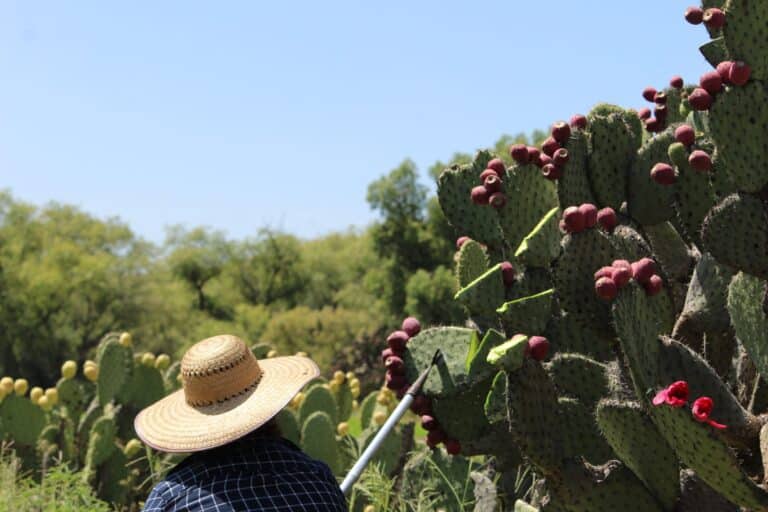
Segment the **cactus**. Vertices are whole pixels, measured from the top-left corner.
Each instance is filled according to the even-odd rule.
[[[343,468],[342,467],[339,453],[340,449],[336,440],[335,428],[335,424],[327,413],[320,410],[316,410],[309,415],[303,423],[301,434],[301,448],[310,456],[316,458],[326,463],[334,474],[340,474]]]

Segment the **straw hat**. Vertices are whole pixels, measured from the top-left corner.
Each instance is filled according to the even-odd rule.
[[[182,388],[141,411],[134,420],[136,434],[149,446],[165,452],[195,452],[221,446],[244,436],[261,426],[283,409],[308,381],[319,375],[319,368],[310,358],[299,356],[289,356],[258,360],[242,340],[232,335],[220,335],[198,342],[186,352],[181,362]]]

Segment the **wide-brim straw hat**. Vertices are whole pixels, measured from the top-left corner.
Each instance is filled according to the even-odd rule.
[[[135,418],[134,425],[138,437],[150,447],[167,452],[191,452],[205,450],[229,443],[253,431],[271,419],[312,379],[319,375],[319,368],[311,359],[301,356],[285,356],[258,360],[242,340],[232,335],[219,335],[196,343],[183,356],[180,371],[183,387],[141,411]]]

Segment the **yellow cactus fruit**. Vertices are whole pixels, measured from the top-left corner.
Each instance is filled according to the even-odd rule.
[[[268,358],[273,358],[278,356],[278,354],[277,350],[273,349],[269,351],[266,356]]]
[[[361,392],[359,387],[355,387],[351,386],[350,389],[351,394],[354,399],[358,398],[359,397]]]
[[[355,377],[351,377],[353,378],[349,379],[349,385],[352,387],[360,387],[360,380]]]
[[[141,363],[146,366],[154,366],[155,362],[155,355],[150,352],[145,352],[141,357]]]
[[[342,422],[337,425],[337,432],[339,436],[345,436],[347,435],[349,431],[349,427],[347,422]]]
[[[381,411],[376,411],[373,415],[373,420],[375,424],[380,425],[378,426],[383,425],[387,418],[387,414],[385,412]]]
[[[0,402],[2,402],[2,401],[8,394],[3,387],[0,387]]]
[[[376,508],[372,505],[367,505],[363,510],[363,512],[376,512]]]
[[[351,371],[348,371],[345,376],[347,380],[351,380],[350,381],[356,378],[355,373]]]
[[[308,357],[308,356],[307,352],[301,351],[300,351],[295,354],[297,356],[304,357]]]
[[[9,394],[14,391],[14,382],[12,378],[10,377],[3,377],[0,381],[0,387],[2,387],[6,393],[7,394]]]
[[[298,408],[304,400],[305,396],[304,392],[300,392],[295,395],[291,401],[291,406],[294,408]]]
[[[51,410],[52,406],[49,402],[49,398],[44,395],[38,399],[37,404],[40,407],[44,410],[47,411]]]
[[[99,373],[99,369],[97,365],[93,364],[94,365],[89,365],[84,368],[83,373],[84,375],[89,381],[94,382],[97,380]]]
[[[154,364],[156,368],[162,370],[167,369],[170,365],[170,361],[171,363],[170,357],[166,354],[161,354],[157,356]]]
[[[35,386],[37,387],[33,387],[30,391],[30,399],[33,403],[37,403],[40,397],[44,395],[44,390],[40,387]]]
[[[77,371],[77,365],[75,361],[70,360],[63,362],[61,369],[61,373],[63,378],[67,380],[72,379],[76,375]]]
[[[343,384],[345,379],[345,375],[343,371],[337,370],[338,371],[334,372],[333,379],[334,382],[338,382],[340,386],[342,384]]]
[[[380,392],[380,393],[377,394],[376,400],[378,404],[382,405],[386,405],[389,401],[388,396]]]
[[[141,442],[137,439],[133,438],[128,441],[125,446],[123,452],[128,458],[132,458],[139,454],[143,446]]]
[[[177,382],[182,383],[183,381],[182,375],[183,374],[179,373],[176,378]]]
[[[330,390],[335,393],[339,392],[341,385],[342,384],[335,380],[331,380],[328,384]]]
[[[45,391],[44,396],[47,398],[50,405],[53,406],[57,404],[59,399],[58,390],[55,388],[47,388]]]
[[[83,365],[83,368],[92,367],[97,365],[94,361],[90,360],[86,360]]]
[[[17,396],[24,396],[27,392],[29,388],[28,380],[21,378],[14,381],[14,391]]]
[[[120,334],[119,339],[119,344],[125,347],[131,347],[132,345],[132,337],[130,333],[128,332],[124,332]]]
[[[359,404],[358,400],[353,400],[352,403],[352,410],[357,410],[359,408]]]

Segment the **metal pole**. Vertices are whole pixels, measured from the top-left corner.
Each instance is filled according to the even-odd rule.
[[[385,439],[409,408],[415,397],[419,392],[431,369],[438,361],[441,353],[438,348],[430,364],[410,387],[398,405],[379,430],[360,458],[354,465],[345,478],[340,486],[343,493],[346,495],[350,492],[354,484],[359,478],[367,465],[378,450]]]

